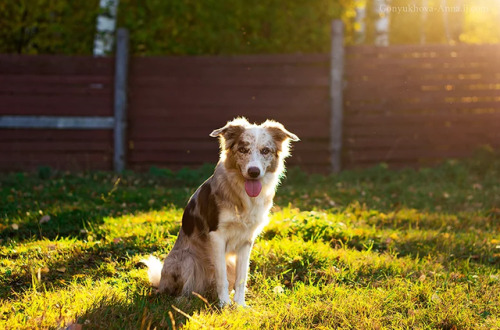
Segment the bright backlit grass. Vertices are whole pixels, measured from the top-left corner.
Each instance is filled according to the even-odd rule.
[[[54,328],[77,324],[92,328],[162,328],[182,325],[186,328],[323,328],[457,328],[500,328],[500,158],[491,156],[463,162],[450,161],[434,169],[391,171],[382,166],[360,171],[348,171],[336,176],[308,175],[293,169],[278,191],[271,223],[257,241],[253,251],[247,297],[250,308],[229,307],[219,310],[214,303],[195,296],[188,299],[159,296],[148,286],[146,269],[138,260],[150,254],[164,258],[172,246],[179,229],[183,207],[192,192],[211,173],[210,165],[194,172],[186,170],[176,173],[154,168],[147,174],[126,173],[120,176],[109,173],[74,174],[53,172],[43,169],[34,174],[0,175],[0,328]]]

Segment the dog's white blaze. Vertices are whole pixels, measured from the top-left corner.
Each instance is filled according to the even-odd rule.
[[[242,140],[249,143],[249,148],[248,159],[243,170],[245,174],[248,173],[249,168],[253,167],[257,167],[260,172],[258,179],[261,179],[266,173],[266,168],[270,165],[271,161],[270,157],[262,154],[261,150],[266,147],[272,150],[275,148],[274,143],[272,137],[266,129],[261,127],[253,127],[246,130],[242,135]]]

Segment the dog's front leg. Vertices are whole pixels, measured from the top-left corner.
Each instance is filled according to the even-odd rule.
[[[234,302],[242,306],[246,306],[245,301],[245,290],[246,286],[249,263],[250,253],[253,245],[251,242],[247,242],[241,246],[237,252],[236,259],[236,270],[235,289]]]
[[[228,305],[230,302],[228,289],[228,285],[226,265],[226,253],[225,249],[226,247],[226,243],[223,236],[218,234],[215,232],[210,232],[210,236],[211,242],[213,259],[215,271],[215,277],[217,292],[219,298],[219,302],[220,306]]]

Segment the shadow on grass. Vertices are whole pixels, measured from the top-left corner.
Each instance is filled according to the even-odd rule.
[[[208,167],[206,166],[198,171],[184,170],[174,174],[167,170],[148,174],[128,172],[119,176],[113,173],[102,172],[67,174],[57,172],[47,178],[39,178],[33,173],[15,173],[8,175],[0,175],[0,234],[0,240],[5,241],[11,239],[20,242],[33,238],[79,237],[81,230],[102,224],[105,217],[113,217],[141,212],[158,211],[168,207],[184,208],[194,189],[210,175],[205,175]],[[50,221],[40,225],[41,215],[50,215]]]
[[[91,214],[87,211],[80,209],[63,211],[53,215],[48,223],[41,224],[37,221],[29,221],[18,224],[15,230],[11,225],[1,231],[0,232],[0,238],[4,239],[14,239],[19,243],[34,237],[38,239],[46,238],[49,239],[55,239],[59,237],[82,237],[82,231],[83,231],[90,226],[98,225],[103,223],[103,218],[112,214],[111,212],[104,212],[97,214]]]
[[[9,255],[10,260],[18,259],[25,264],[21,273],[7,277],[4,276],[0,283],[0,298],[7,298],[14,292],[19,293],[29,289],[33,286],[33,281],[37,280],[39,269],[41,281],[47,289],[53,290],[67,286],[67,283],[73,281],[84,281],[88,279],[97,280],[105,278],[117,278],[122,279],[130,270],[143,268],[147,267],[141,263],[133,263],[130,258],[137,254],[140,255],[157,254],[159,246],[153,245],[147,245],[138,247],[134,237],[130,237],[126,241],[122,241],[116,244],[111,242],[104,245],[96,244],[86,248],[78,249],[66,252],[62,252],[62,254],[70,253],[71,255],[62,259],[51,261],[48,257],[45,267],[39,267],[30,263],[29,257],[19,255],[14,253]]]
[[[82,324],[89,328],[110,329],[152,329],[156,328],[163,329],[171,329],[175,327],[181,327],[186,321],[188,317],[196,323],[191,316],[196,312],[208,308],[217,311],[214,307],[208,306],[200,299],[194,296],[187,298],[183,297],[179,298],[154,293],[150,294],[134,293],[126,298],[112,297],[108,297],[97,302],[83,313],[77,316],[77,323]]]
[[[158,247],[154,245],[137,247],[137,237],[131,237],[124,241],[102,245],[95,245],[82,250],[68,252],[72,256],[46,264],[47,272],[41,272],[41,282],[37,281],[37,268],[29,269],[29,262],[24,272],[18,276],[13,276],[0,282],[0,299],[17,299],[13,293],[21,294],[32,289],[34,285],[49,291],[55,291],[67,288],[69,283],[83,283],[89,280],[96,283],[103,280],[111,286],[121,286],[131,283],[131,287],[125,287],[123,294],[117,294],[121,289],[111,291],[109,296],[96,302],[83,313],[77,316],[76,322],[90,328],[123,329],[154,328],[172,328],[172,318],[177,326],[186,321],[186,317],[208,306],[205,302],[195,296],[187,298],[176,298],[163,294],[156,294],[155,289],[151,288],[145,276],[137,279],[137,274],[132,274],[135,269],[144,269],[144,274],[146,266],[141,263],[132,261],[131,257],[137,255],[158,254]],[[210,309],[215,302],[211,298]]]

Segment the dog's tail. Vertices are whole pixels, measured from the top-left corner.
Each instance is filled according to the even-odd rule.
[[[149,280],[152,286],[158,288],[160,283],[161,273],[163,265],[161,261],[153,256],[150,255],[147,259],[142,259],[141,262],[145,264],[148,268],[148,272]]]

